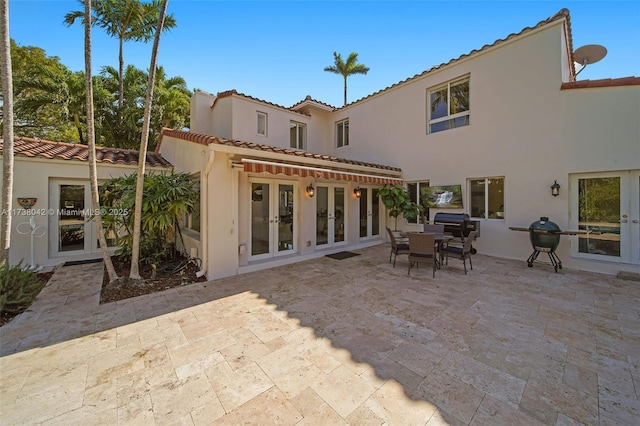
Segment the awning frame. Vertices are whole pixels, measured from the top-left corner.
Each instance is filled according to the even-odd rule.
[[[288,176],[297,175],[301,177],[309,177],[339,180],[352,181],[360,183],[368,183],[385,184],[402,185],[403,179],[390,176],[361,173],[307,166],[281,163],[254,159],[246,158],[242,158],[241,163],[245,172],[257,173],[283,174]]]

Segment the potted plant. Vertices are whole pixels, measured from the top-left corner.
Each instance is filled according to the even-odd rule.
[[[423,207],[413,202],[412,201],[405,187],[397,185],[385,185],[378,192],[382,202],[384,204],[388,211],[389,216],[395,218],[395,230],[397,230],[397,217],[402,214],[405,219],[414,219],[419,216],[423,209]]]

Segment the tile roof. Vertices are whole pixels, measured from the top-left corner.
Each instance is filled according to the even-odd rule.
[[[287,107],[254,97],[252,96],[237,92],[234,88],[226,91],[220,92],[216,95],[216,98],[211,108],[215,106],[219,99],[229,97],[234,95],[255,101],[275,107],[281,109],[287,110],[287,111],[307,116],[310,114],[303,113]]]
[[[14,140],[14,154],[27,157],[34,157],[52,159],[69,160],[88,161],[88,145],[59,142],[21,137],[16,137]],[[131,150],[107,147],[96,147],[96,161],[99,163],[105,163],[129,165],[138,165],[139,153],[137,150]],[[172,168],[172,164],[165,159],[158,153],[152,152],[148,152],[146,158],[146,165],[152,167],[157,167]],[[0,140],[0,152],[2,152],[3,144]]]
[[[247,142],[238,141],[202,134],[172,129],[164,128],[161,133],[156,150],[158,153],[164,136],[169,136],[184,140],[193,142],[207,146],[211,144],[215,144],[224,145],[261,151],[289,155],[293,157],[330,161],[343,164],[355,165],[368,167],[396,172],[401,172],[400,168],[384,165],[364,162],[334,157],[329,155],[315,154],[309,152]]]
[[[592,88],[612,87],[621,86],[636,86],[640,85],[640,77],[635,77],[631,76],[633,77],[628,77],[611,79],[611,78],[595,80],[585,80],[568,82],[561,84],[561,90],[571,89]]]
[[[302,104],[306,103],[307,102],[312,102],[326,107],[331,109],[332,110],[336,110],[337,108],[329,104],[315,99],[308,95],[303,99],[292,106],[289,108],[293,110],[295,109]]]
[[[344,106],[336,108],[337,111],[370,98],[386,91],[424,76],[430,73],[469,57],[485,51],[490,48],[500,45],[517,37],[535,30],[553,22],[565,19],[567,24],[568,47],[571,57],[571,68],[572,75],[575,75],[575,70],[573,62],[573,44],[571,30],[569,9],[563,8],[556,14],[546,19],[539,22],[532,27],[526,27],[519,32],[510,34],[506,38],[497,40],[491,44],[487,44],[479,49],[475,49],[456,58],[454,58],[445,63],[440,64],[413,76],[352,102]]]

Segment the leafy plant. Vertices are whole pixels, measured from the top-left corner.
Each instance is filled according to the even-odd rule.
[[[3,260],[0,264],[0,312],[15,314],[22,312],[30,306],[45,284],[38,276],[35,271],[23,266],[21,261],[15,266],[10,266]]]
[[[383,203],[388,210],[389,216],[395,218],[395,230],[397,230],[397,217],[402,214],[405,219],[415,219],[425,209],[412,201],[405,187],[397,185],[385,185],[383,188],[379,189],[378,193]]]
[[[178,224],[183,215],[193,213],[194,207],[199,199],[199,193],[196,187],[196,183],[188,173],[173,173],[168,174],[152,173],[145,175],[141,222],[141,246],[140,257],[141,261],[150,264],[156,264],[173,253],[171,247],[181,235]],[[114,178],[101,184],[101,201],[103,213],[103,223],[107,231],[117,234],[117,243],[120,247],[118,254],[123,260],[129,260],[131,256],[136,182],[136,173],[120,177]]]

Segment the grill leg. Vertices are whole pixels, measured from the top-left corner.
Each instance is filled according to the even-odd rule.
[[[533,264],[537,258],[540,252],[538,250],[534,250],[534,251],[529,257],[527,260],[527,263],[528,267],[533,267]]]
[[[551,252],[548,252],[549,257],[556,273],[558,269],[562,269],[562,265],[560,260],[558,256],[553,252],[549,251]]]

